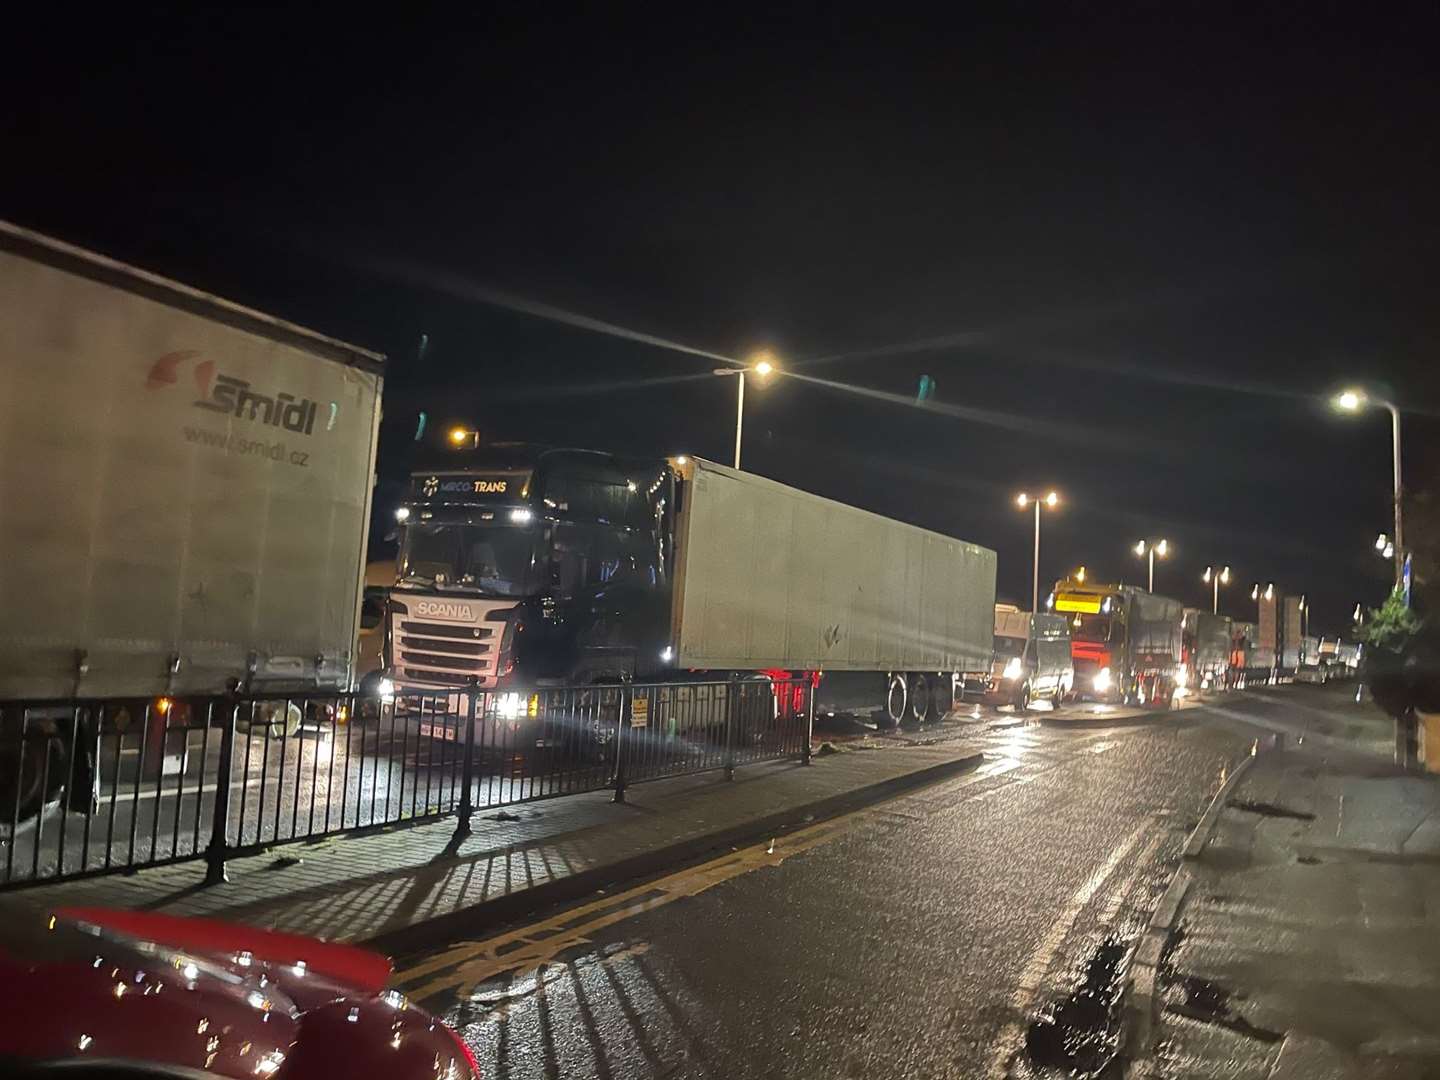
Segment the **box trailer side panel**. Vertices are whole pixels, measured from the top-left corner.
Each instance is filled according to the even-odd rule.
[[[682,524],[675,622],[679,665],[695,669],[754,670],[769,668],[870,671],[936,671],[981,670],[988,666],[992,645],[996,556],[992,551],[708,462],[695,462]]]
[[[1199,612],[1196,619],[1196,658],[1197,666],[1203,669],[1209,667],[1226,665],[1231,651],[1232,631],[1231,622],[1228,617],[1216,614]]]
[[[302,333],[217,301],[213,313],[178,285],[172,303],[155,279],[98,259],[45,260],[23,245],[0,243],[0,610],[0,697],[108,696],[217,691],[229,676],[245,679],[253,657],[255,685],[338,685],[348,683],[355,645],[381,387],[379,371],[310,350]]]
[[[1128,629],[1131,648],[1137,654],[1179,658],[1182,650],[1184,607],[1179,601],[1139,590],[1132,590]]]
[[[1256,668],[1269,669],[1276,667],[1278,662],[1279,620],[1278,599],[1272,596],[1268,599],[1262,595],[1258,602],[1256,647],[1253,656],[1253,663]]]

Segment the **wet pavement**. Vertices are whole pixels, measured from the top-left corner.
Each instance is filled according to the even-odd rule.
[[[554,913],[539,921],[399,960],[396,985],[442,1013],[475,1048],[486,1077],[855,1076],[1044,1076],[1101,1072],[1118,1046],[1114,1007],[1124,958],[1178,864],[1182,845],[1228,769],[1260,743],[1303,735],[1311,723],[1297,703],[1320,691],[1296,687],[1180,711],[1146,723],[992,723],[980,735],[987,762],[975,773]],[[1214,1004],[1197,990],[1196,1008]]]

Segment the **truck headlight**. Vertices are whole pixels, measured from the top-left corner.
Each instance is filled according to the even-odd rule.
[[[1108,691],[1111,685],[1111,675],[1109,667],[1102,667],[1093,678],[1092,685],[1095,692],[1100,693],[1104,693]]]
[[[381,678],[376,685],[377,694],[381,699],[388,700],[394,699],[395,691],[395,685],[391,679],[387,678]]]
[[[1012,657],[1007,663],[1003,671],[1003,678],[1010,680],[1015,680],[1020,678],[1023,673],[1023,666],[1020,658],[1016,657]]]
[[[497,716],[504,720],[514,720],[520,716],[524,707],[524,701],[521,694],[514,692],[508,692],[497,695],[495,707]]]
[[[1176,669],[1175,680],[1177,687],[1184,688],[1188,685],[1188,670],[1185,666],[1181,666]]]

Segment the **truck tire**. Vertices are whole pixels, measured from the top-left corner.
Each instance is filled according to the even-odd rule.
[[[1028,711],[1032,698],[1032,693],[1031,684],[1026,680],[1017,691],[1014,700],[1014,707],[1017,712],[1024,712]]]
[[[886,715],[891,727],[899,726],[905,719],[908,702],[908,690],[906,681],[903,675],[897,673],[893,673],[889,676],[886,699]]]
[[[936,720],[943,720],[955,706],[955,698],[953,677],[941,676],[935,676],[932,685],[932,714]]]
[[[41,813],[48,800],[64,782],[66,755],[59,739],[51,737],[39,738],[32,735],[16,745],[9,745],[0,754],[0,808],[7,818],[14,812],[19,823]],[[45,791],[47,757],[49,779],[52,791]]]
[[[909,719],[916,724],[924,724],[931,716],[931,696],[929,680],[923,673],[911,673],[908,681]]]

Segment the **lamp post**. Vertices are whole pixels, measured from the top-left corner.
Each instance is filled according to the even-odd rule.
[[[1212,614],[1218,614],[1218,590],[1221,584],[1229,585],[1231,577],[1230,567],[1226,566],[1218,570],[1214,566],[1206,568],[1203,575],[1204,582],[1212,584]]]
[[[1362,390],[1344,390],[1332,399],[1332,406],[1341,412],[1355,413],[1372,404],[1383,407],[1390,413],[1392,431],[1394,529],[1393,549],[1395,585],[1398,589],[1402,585],[1405,557],[1403,539],[1402,504],[1401,433],[1400,411],[1396,405],[1384,399],[1371,399]]]
[[[747,374],[753,374],[762,382],[777,371],[772,358],[767,351],[756,353],[749,365],[714,369],[712,373],[717,376],[737,376],[737,406],[734,455],[734,469],[739,470],[741,466],[741,450],[742,446],[745,384]]]
[[[1153,541],[1142,539],[1136,543],[1133,549],[1136,555],[1142,557],[1148,555],[1148,591],[1153,593],[1155,557],[1165,558],[1168,554],[1168,540],[1164,539]]]
[[[1042,502],[1048,509],[1054,509],[1059,503],[1058,492],[1050,491],[1043,498],[1038,496],[1032,498],[1028,493],[1021,492],[1016,498],[1016,503],[1022,510],[1033,503],[1034,510],[1034,531],[1032,589],[1032,615],[1038,611],[1039,564],[1040,542],[1040,519]]]

